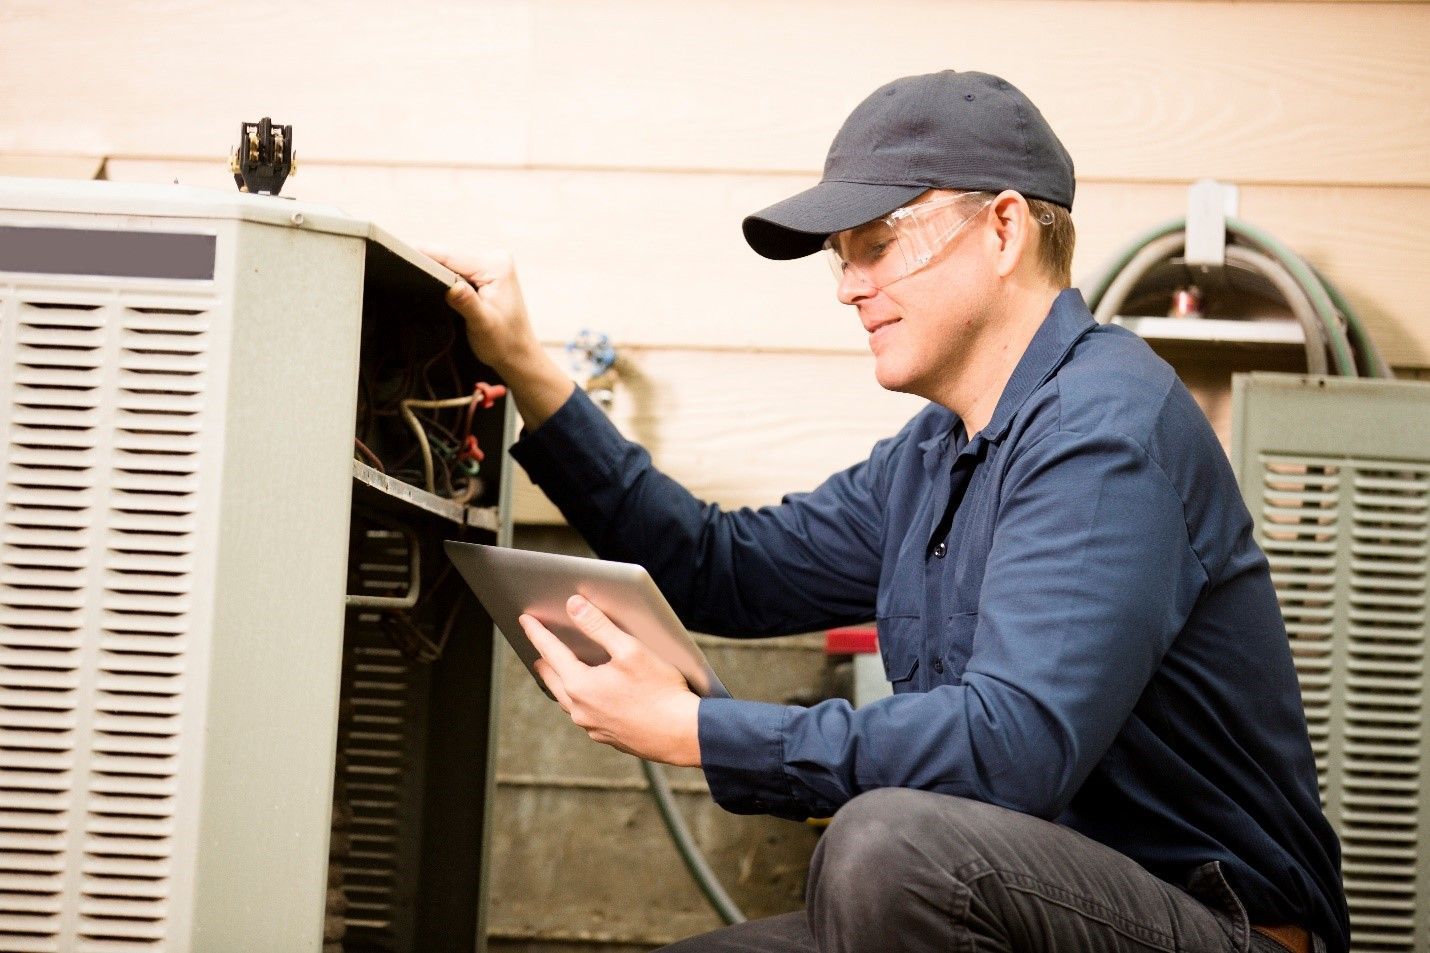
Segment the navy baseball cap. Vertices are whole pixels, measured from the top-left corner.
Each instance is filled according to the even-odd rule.
[[[812,188],[743,219],[744,238],[760,256],[782,260],[800,258],[818,252],[829,235],[884,216],[931,189],[999,192],[1008,188],[1071,210],[1075,188],[1074,167],[1070,156],[1032,101],[1007,81],[987,73],[948,71],[898,78],[875,91],[850,113],[831,145],[821,181]]]

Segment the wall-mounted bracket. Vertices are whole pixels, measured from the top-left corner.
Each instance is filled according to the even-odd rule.
[[[1225,266],[1226,219],[1238,215],[1239,190],[1236,185],[1202,178],[1189,187],[1186,226],[1185,261],[1188,267],[1207,269]]]

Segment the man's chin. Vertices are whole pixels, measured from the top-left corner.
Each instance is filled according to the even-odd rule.
[[[912,389],[914,382],[912,376],[906,369],[897,367],[890,361],[881,361],[876,358],[875,371],[876,382],[884,389],[892,392],[905,393],[913,393]]]

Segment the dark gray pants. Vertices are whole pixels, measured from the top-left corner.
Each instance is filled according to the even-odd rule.
[[[862,795],[842,807],[821,838],[811,863],[806,911],[757,920],[688,939],[665,949],[674,953],[731,953],[897,951],[997,951],[1093,953],[1165,951],[1285,953],[1278,944],[1250,930],[1245,912],[1214,864],[1201,869],[1190,887],[1202,900],[1163,882],[1126,857],[1065,827],[984,803],[921,791],[882,788]]]

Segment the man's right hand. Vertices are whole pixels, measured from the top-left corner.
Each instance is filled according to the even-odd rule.
[[[500,373],[529,360],[540,348],[531,326],[511,256],[504,252],[481,254],[452,254],[436,249],[423,249],[425,253],[464,279],[452,285],[447,294],[447,302],[464,318],[469,343],[478,357]]]
[[[528,428],[534,429],[558,410],[574,390],[574,383],[545,352],[533,331],[511,256],[505,252],[453,255],[441,250],[423,248],[424,253],[463,278],[448,290],[447,301],[464,319],[469,344],[477,357],[497,371],[512,392],[517,406]]]

